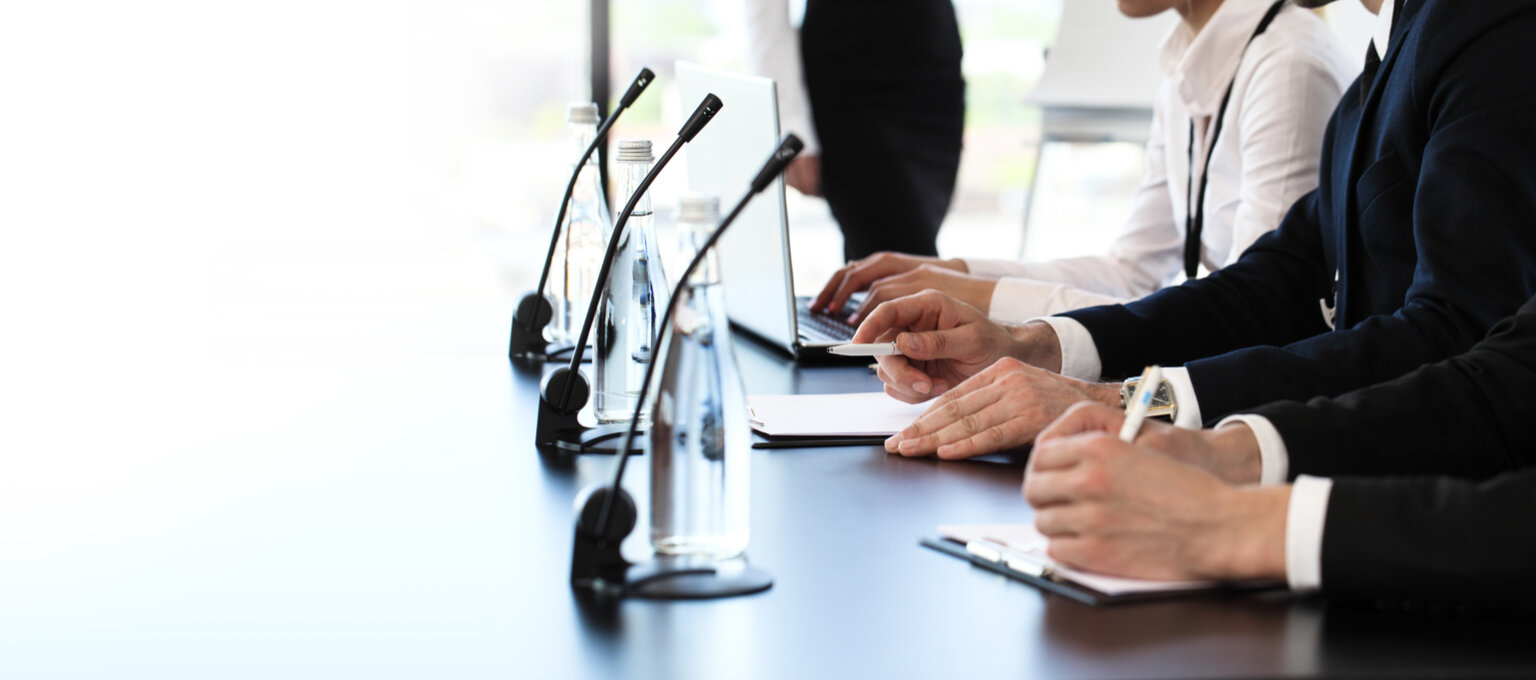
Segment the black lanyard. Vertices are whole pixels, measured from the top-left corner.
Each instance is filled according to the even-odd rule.
[[[1195,129],[1192,116],[1189,123],[1188,163],[1191,173],[1191,181],[1187,192],[1186,235],[1184,246],[1184,258],[1185,272],[1188,279],[1196,278],[1200,257],[1203,226],[1203,214],[1209,168],[1216,144],[1222,130],[1223,121],[1236,79],[1236,74],[1227,87],[1215,119],[1201,174],[1197,197],[1194,196],[1193,174]],[[1238,68],[1241,69],[1241,58],[1252,41],[1264,32],[1288,0],[1276,0],[1262,19],[1244,47],[1243,52],[1240,56]]]

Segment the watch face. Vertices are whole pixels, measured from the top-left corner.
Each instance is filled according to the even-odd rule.
[[[1159,384],[1152,397],[1147,413],[1148,417],[1167,417],[1172,418],[1176,413],[1177,408],[1174,399],[1171,384],[1165,380]],[[1129,404],[1139,379],[1131,379],[1122,384],[1121,403]]]

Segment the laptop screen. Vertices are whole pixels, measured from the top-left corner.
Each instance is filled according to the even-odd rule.
[[[725,104],[707,127],[685,149],[689,189],[719,196],[722,213],[733,207],[779,142],[778,108],[773,80],[721,71],[679,61],[676,66],[682,110],[689,111],[708,93],[715,93]],[[745,208],[718,245],[728,314],[733,323],[792,353],[797,339],[784,189],[782,176]]]

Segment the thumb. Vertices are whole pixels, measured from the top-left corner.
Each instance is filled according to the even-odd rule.
[[[921,360],[932,360],[954,358],[955,341],[954,330],[903,332],[896,339],[898,349],[909,358]]]

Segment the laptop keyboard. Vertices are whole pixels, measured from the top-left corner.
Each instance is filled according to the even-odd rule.
[[[803,303],[798,310],[799,331],[805,340],[816,342],[847,342],[853,337],[856,327],[837,317],[811,311]]]

